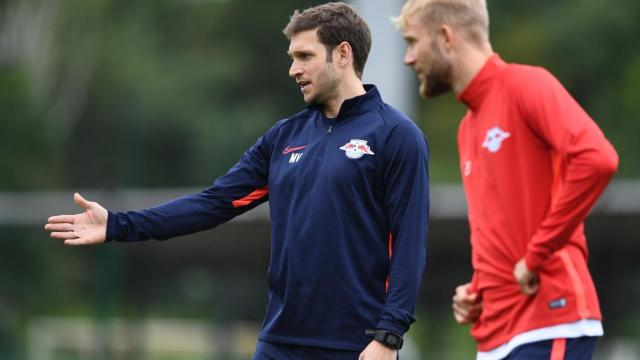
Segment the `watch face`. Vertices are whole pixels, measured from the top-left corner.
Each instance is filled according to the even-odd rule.
[[[403,339],[399,336],[395,334],[391,333],[386,333],[384,339],[384,343],[389,346],[394,348],[399,349],[402,347]]]
[[[395,335],[391,334],[387,334],[385,341],[387,344],[395,346],[399,343],[399,339]]]

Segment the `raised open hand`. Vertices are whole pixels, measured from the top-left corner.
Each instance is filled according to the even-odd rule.
[[[51,232],[50,236],[55,239],[62,239],[66,245],[85,245],[100,244],[106,242],[106,232],[108,213],[106,209],[96,202],[90,202],[85,199],[80,194],[74,193],[74,202],[86,211],[82,213],[73,215],[59,215],[50,217],[44,229]]]

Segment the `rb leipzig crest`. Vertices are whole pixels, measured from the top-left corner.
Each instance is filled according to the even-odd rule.
[[[366,140],[355,139],[351,139],[348,143],[338,149],[344,150],[347,157],[351,159],[357,159],[361,158],[364,154],[371,155],[375,155],[374,153],[368,145]]]

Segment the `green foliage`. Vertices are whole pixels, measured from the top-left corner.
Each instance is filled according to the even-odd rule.
[[[281,32],[297,2],[253,3],[238,1],[106,1],[78,2],[63,0],[44,9],[35,2],[20,4],[11,2],[5,5],[5,13],[22,12],[47,33],[35,35],[32,52],[28,46],[16,50],[17,56],[0,65],[0,87],[8,89],[0,98],[0,115],[4,120],[0,150],[13,156],[2,156],[2,167],[11,169],[12,177],[0,180],[0,189],[35,189],[69,187],[167,186],[205,184],[225,172],[264,131],[279,119],[304,106],[294,84],[287,76],[289,59],[285,54],[288,44]],[[19,38],[21,27],[6,31]]]
[[[470,325],[458,325],[453,319],[450,313],[425,313],[419,310],[418,315],[418,321],[412,325],[408,335],[419,347],[421,354],[428,354],[428,358],[443,360],[472,359],[476,356],[476,345],[469,333]]]
[[[29,21],[4,28],[5,35],[19,40],[0,62],[0,115],[2,122],[0,136],[0,165],[12,175],[0,179],[0,188],[10,190],[44,189],[49,188],[204,185],[226,171],[258,136],[279,119],[305,106],[287,74],[289,59],[284,55],[288,44],[280,32],[294,8],[302,8],[319,2],[300,3],[292,0],[273,2],[225,1],[80,1],[62,0],[58,2],[5,2],[0,6],[3,16],[19,12]],[[622,159],[619,176],[640,177],[640,146],[636,140],[640,127],[634,117],[640,106],[636,98],[640,75],[640,44],[634,39],[640,28],[633,15],[640,12],[638,2],[626,1],[613,5],[593,0],[582,0],[578,3],[565,1],[490,2],[494,49],[509,61],[542,65],[553,71],[602,127],[619,151]],[[435,181],[458,181],[458,172],[455,138],[458,122],[466,109],[451,96],[422,103],[418,123],[429,135],[432,147],[432,176]],[[26,29],[40,29],[30,39],[25,36]]]
[[[430,148],[430,176],[432,182],[450,182],[459,181],[460,171],[458,164],[457,146],[456,142],[458,125],[466,110],[465,106],[456,101],[453,95],[449,94],[437,98],[424,101],[420,103],[420,111],[421,115],[417,117],[416,122],[428,136]]]
[[[5,170],[5,176],[0,177],[0,188],[4,187],[19,190],[30,188],[37,188],[41,183],[54,184],[59,184],[61,175],[56,171],[59,156],[52,152],[54,145],[51,138],[45,132],[48,127],[46,120],[33,108],[29,98],[29,91],[25,73],[18,68],[0,69],[0,83],[2,87],[11,91],[0,91],[0,145],[0,168]]]

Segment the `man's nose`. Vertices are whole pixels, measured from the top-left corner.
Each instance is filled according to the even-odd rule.
[[[404,61],[405,65],[411,66],[412,65],[415,63],[416,59],[414,55],[411,51],[407,49],[406,53],[405,51]]]
[[[294,63],[293,61],[289,70],[289,75],[290,77],[295,79],[295,78],[303,73],[302,69],[294,60]]]

